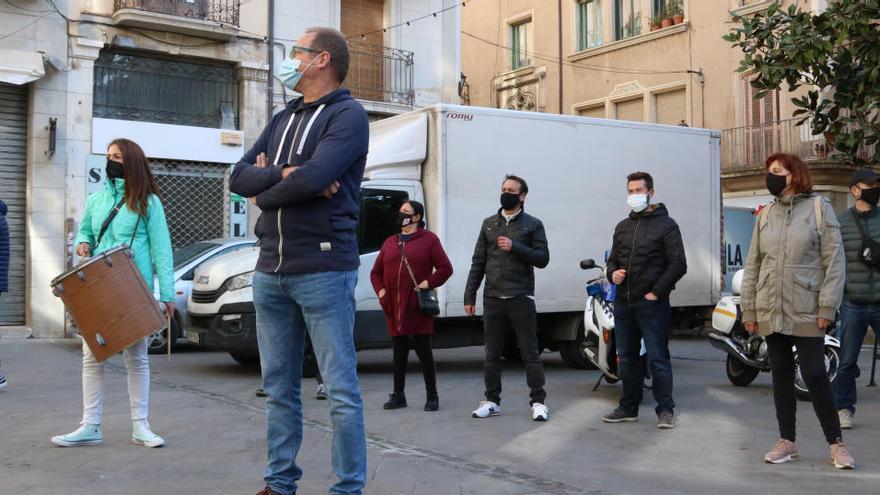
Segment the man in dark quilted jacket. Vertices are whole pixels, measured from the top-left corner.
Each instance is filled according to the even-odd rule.
[[[675,427],[674,409],[675,405],[672,397],[673,381],[668,342],[671,319],[670,294],[687,269],[685,253],[679,228],[663,204],[650,204],[655,194],[652,175],[644,172],[634,172],[627,177],[628,204],[632,211],[615,229],[611,253],[607,263],[607,278],[618,287],[614,312],[615,324],[614,333],[620,359],[620,377],[623,384],[623,394],[618,408],[602,418],[604,422],[613,423],[637,421],[643,389],[644,366],[640,357],[642,339],[647,351],[647,364],[651,371],[653,395],[657,403],[658,428],[670,429]]]

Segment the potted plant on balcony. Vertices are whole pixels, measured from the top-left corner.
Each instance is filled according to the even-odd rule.
[[[661,27],[664,28],[674,25],[674,21],[671,14],[669,9],[667,8],[660,14],[661,20]]]
[[[650,31],[655,31],[661,29],[665,17],[661,14],[657,14],[650,18]]]
[[[684,17],[683,0],[670,0],[667,9],[668,15],[672,17],[674,24],[680,24],[684,22]]]

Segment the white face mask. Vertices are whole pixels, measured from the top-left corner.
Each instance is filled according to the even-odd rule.
[[[636,213],[640,212],[644,210],[648,207],[648,198],[647,194],[630,194],[627,198],[627,203],[630,208]]]

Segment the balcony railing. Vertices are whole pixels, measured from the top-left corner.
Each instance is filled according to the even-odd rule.
[[[371,101],[414,106],[414,53],[410,51],[386,47],[351,42],[349,47],[350,55],[350,64],[346,84],[355,98]]]
[[[114,0],[115,11],[122,9],[132,9],[155,13],[200,20],[213,21],[237,27],[239,26],[240,6],[240,0]]]
[[[776,121],[760,127],[739,127],[722,131],[722,172],[726,173],[759,169],[763,168],[766,157],[774,153],[781,152],[793,154],[805,161],[832,160],[833,148],[822,135],[812,136],[809,121],[800,126],[795,125],[798,119]],[[876,145],[863,145],[859,151],[859,158],[866,159],[872,156]]]

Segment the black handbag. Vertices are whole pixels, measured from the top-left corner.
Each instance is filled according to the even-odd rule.
[[[870,268],[876,270],[880,270],[880,244],[869,236],[861,220],[852,212],[851,213],[862,239],[862,244],[858,256],[859,260],[861,261]]]
[[[418,288],[418,284],[413,271],[405,253],[404,247],[405,242],[400,243],[402,261],[405,265],[417,292],[419,309],[423,313],[432,316],[437,316],[440,312],[439,303],[436,290],[432,289],[422,289]]]

